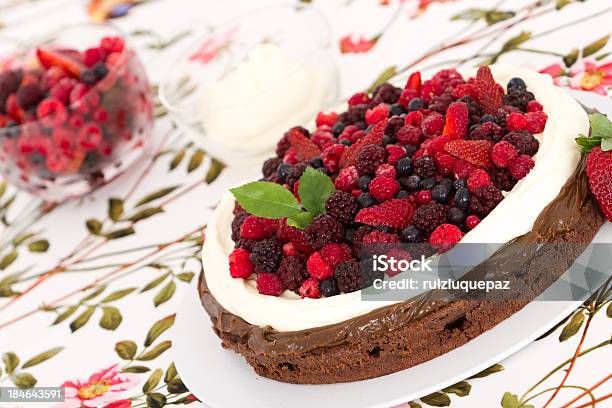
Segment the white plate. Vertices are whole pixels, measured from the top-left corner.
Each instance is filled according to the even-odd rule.
[[[437,391],[473,375],[513,354],[546,332],[580,305],[582,301],[534,301],[492,329],[482,334],[465,345],[432,360],[403,371],[370,380],[349,383],[325,385],[294,385],[273,381],[256,375],[240,355],[220,347],[220,341],[211,328],[210,320],[200,303],[196,288],[192,287],[188,292],[177,314],[173,335],[174,360],[182,380],[198,399],[211,407],[236,408],[252,407],[283,408],[290,406],[294,408],[329,407],[342,408],[385,408],[403,403]],[[575,97],[586,105],[610,113],[610,103],[608,99],[576,91]],[[612,243],[612,224],[608,223],[597,233],[596,242]]]

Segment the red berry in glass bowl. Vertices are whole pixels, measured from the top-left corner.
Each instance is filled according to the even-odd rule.
[[[19,50],[8,55],[0,55],[0,82],[4,85],[0,91],[0,153],[0,171],[6,179],[20,188],[50,201],[59,201],[83,195],[122,174],[146,152],[151,132],[153,116],[151,89],[143,67],[135,52],[127,46],[120,34],[112,26],[81,24],[66,27],[48,43],[41,43],[29,50]],[[88,44],[88,48],[80,48],[83,44]]]

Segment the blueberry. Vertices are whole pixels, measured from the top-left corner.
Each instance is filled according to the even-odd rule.
[[[320,156],[316,156],[318,157],[313,158],[310,163],[314,168],[320,168],[324,166],[323,160]]]
[[[431,190],[436,184],[436,183],[434,178],[428,178],[421,180],[419,183],[419,188],[423,190]]]
[[[520,78],[516,77],[511,79],[508,83],[507,88],[510,89],[516,89],[525,90],[526,88],[526,83]]]
[[[375,226],[374,229],[378,231],[388,233],[392,231],[393,230],[389,227],[385,226]]]
[[[391,105],[390,110],[391,115],[395,116],[399,116],[406,113],[406,109],[401,105],[397,103]]]
[[[92,69],[86,69],[81,73],[80,78],[81,81],[88,85],[92,85],[96,83],[97,79],[96,75]]]
[[[339,142],[343,145],[346,146],[350,146],[352,144],[350,140],[346,139],[343,139]]]
[[[405,148],[407,156],[411,158],[413,156],[417,149],[415,146],[409,145],[404,145],[403,147]]]
[[[367,208],[371,207],[376,204],[376,202],[372,196],[368,193],[362,193],[358,198],[357,200],[359,205],[363,208]]]
[[[445,186],[441,184],[437,184],[439,185],[434,186],[431,193],[432,199],[442,204],[447,204],[450,198],[450,190]]]
[[[10,121],[5,129],[0,129],[0,135],[5,136],[11,139],[12,139],[16,137],[20,134],[20,128],[18,123],[13,121]]]
[[[448,214],[448,219],[451,224],[457,225],[461,225],[464,221],[466,217],[465,212],[461,209],[457,207],[453,207],[449,209]]]
[[[321,294],[326,297],[329,297],[334,296],[340,294],[340,291],[338,287],[336,278],[332,277],[330,278],[320,282],[319,286]]]
[[[354,228],[350,228],[350,227],[345,229],[344,237],[346,242],[352,242],[353,240],[354,235],[356,231]]]
[[[392,142],[392,138],[387,135],[385,135],[382,140],[382,144],[385,145],[387,145],[391,143]]]
[[[467,181],[464,179],[458,179],[453,182],[454,188],[456,190],[462,189],[463,188],[467,188]]]
[[[359,188],[363,191],[368,191],[368,187],[371,181],[372,181],[372,177],[368,176],[360,176],[358,180],[358,184]]]
[[[400,199],[406,198],[410,195],[407,191],[403,190],[400,190],[395,196],[395,198]]]
[[[413,175],[414,176],[405,177],[401,177],[399,180],[402,186],[403,185],[409,191],[415,191],[419,189],[419,184],[421,180],[419,176]]]
[[[278,168],[277,171],[277,175],[280,181],[284,182],[286,177],[287,176],[289,171],[291,170],[292,166],[286,163],[281,163]]]
[[[333,125],[332,130],[334,136],[337,137],[340,135],[347,125],[343,122],[338,121]]]
[[[37,165],[42,164],[45,160],[45,159],[39,152],[35,152],[30,156],[30,160],[33,165]]]
[[[448,178],[445,178],[439,183],[444,186],[448,189],[449,193],[450,192],[454,189],[454,184],[452,179]]]
[[[480,124],[474,124],[469,127],[469,133],[470,133],[479,128],[480,128]]]
[[[412,170],[412,162],[411,158],[407,157],[404,157],[398,161],[396,166],[397,174],[400,176],[405,176],[410,175],[410,174]]]
[[[489,122],[491,122],[495,123],[496,121],[496,120],[495,116],[488,114],[486,114],[481,117],[480,122],[481,124]]]
[[[465,188],[461,188],[456,192],[455,197],[456,205],[460,208],[464,209],[468,208],[470,201],[470,196],[469,191]]]
[[[94,65],[92,69],[95,75],[95,76],[98,81],[102,79],[107,75],[109,71],[107,66],[103,62],[99,62]]]
[[[416,227],[412,225],[402,230],[401,235],[401,237],[404,242],[411,243],[417,243],[421,241],[421,234],[420,230]]]
[[[408,112],[417,111],[424,108],[425,108],[426,105],[424,100],[420,98],[415,98],[411,99],[408,105]]]

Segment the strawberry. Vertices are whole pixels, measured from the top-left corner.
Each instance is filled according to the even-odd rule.
[[[79,78],[83,70],[86,69],[83,63],[67,52],[60,52],[52,50],[38,48],[36,53],[40,63],[44,68],[48,69],[54,66],[61,68],[68,72],[74,77]]]
[[[598,146],[592,148],[587,157],[586,168],[588,178],[591,191],[595,197],[603,214],[607,220],[612,222],[612,150],[604,151]]]
[[[496,83],[492,75],[490,68],[486,66],[482,66],[478,69],[475,83],[478,93],[478,101],[482,106],[485,113],[490,114],[495,114],[499,108],[503,105],[504,90],[500,85]]]
[[[287,139],[291,146],[295,148],[295,152],[297,156],[298,161],[305,161],[313,159],[321,154],[321,149],[305,135],[297,130],[293,129],[287,134]]]
[[[475,166],[483,168],[493,168],[493,163],[491,159],[491,155],[493,147],[493,143],[487,140],[463,140],[453,140],[445,144],[444,149],[446,152]]]
[[[348,148],[344,152],[340,160],[340,168],[344,168],[351,165],[354,165],[358,155],[362,148],[371,144],[380,145],[384,137],[388,121],[387,118],[375,124],[366,136],[360,139]]]
[[[405,86],[404,89],[408,89],[420,92],[422,82],[421,77],[421,75],[419,71],[417,71],[412,73],[409,77]]]
[[[404,199],[392,199],[381,204],[372,207],[360,209],[354,221],[373,226],[384,226],[397,229],[404,228],[411,224],[414,211],[414,206],[408,201]]]
[[[447,135],[451,137],[451,139],[461,139],[466,138],[469,119],[469,109],[466,103],[460,102],[455,102],[450,105],[446,113],[446,119],[443,131],[443,135]]]

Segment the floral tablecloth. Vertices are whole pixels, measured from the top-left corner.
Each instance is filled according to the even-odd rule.
[[[178,305],[199,270],[200,251],[207,220],[223,190],[254,171],[219,162],[192,144],[173,126],[162,107],[157,106],[154,148],[146,160],[118,181],[81,200],[58,205],[41,202],[2,183],[0,187],[0,386],[66,386],[66,407],[159,407],[169,404],[200,404],[183,384],[172,362],[171,331]],[[332,22],[334,34],[332,48],[340,68],[342,96],[413,68],[427,71],[440,66],[468,66],[499,61],[529,66],[551,74],[560,85],[609,96],[612,88],[612,61],[609,42],[612,7],[610,0],[293,0],[294,7],[319,7]],[[543,338],[477,376],[404,406],[502,407],[506,408],[611,406],[611,308],[609,291],[590,300]],[[1,0],[0,5],[0,38],[26,42],[46,29],[68,22],[111,19],[123,29],[142,56],[154,84],[158,83],[179,47],[197,30],[211,29],[231,16],[275,1],[171,0],[97,1],[61,0]],[[213,58],[218,49],[212,48],[206,58]],[[83,396],[95,397],[84,404]]]

